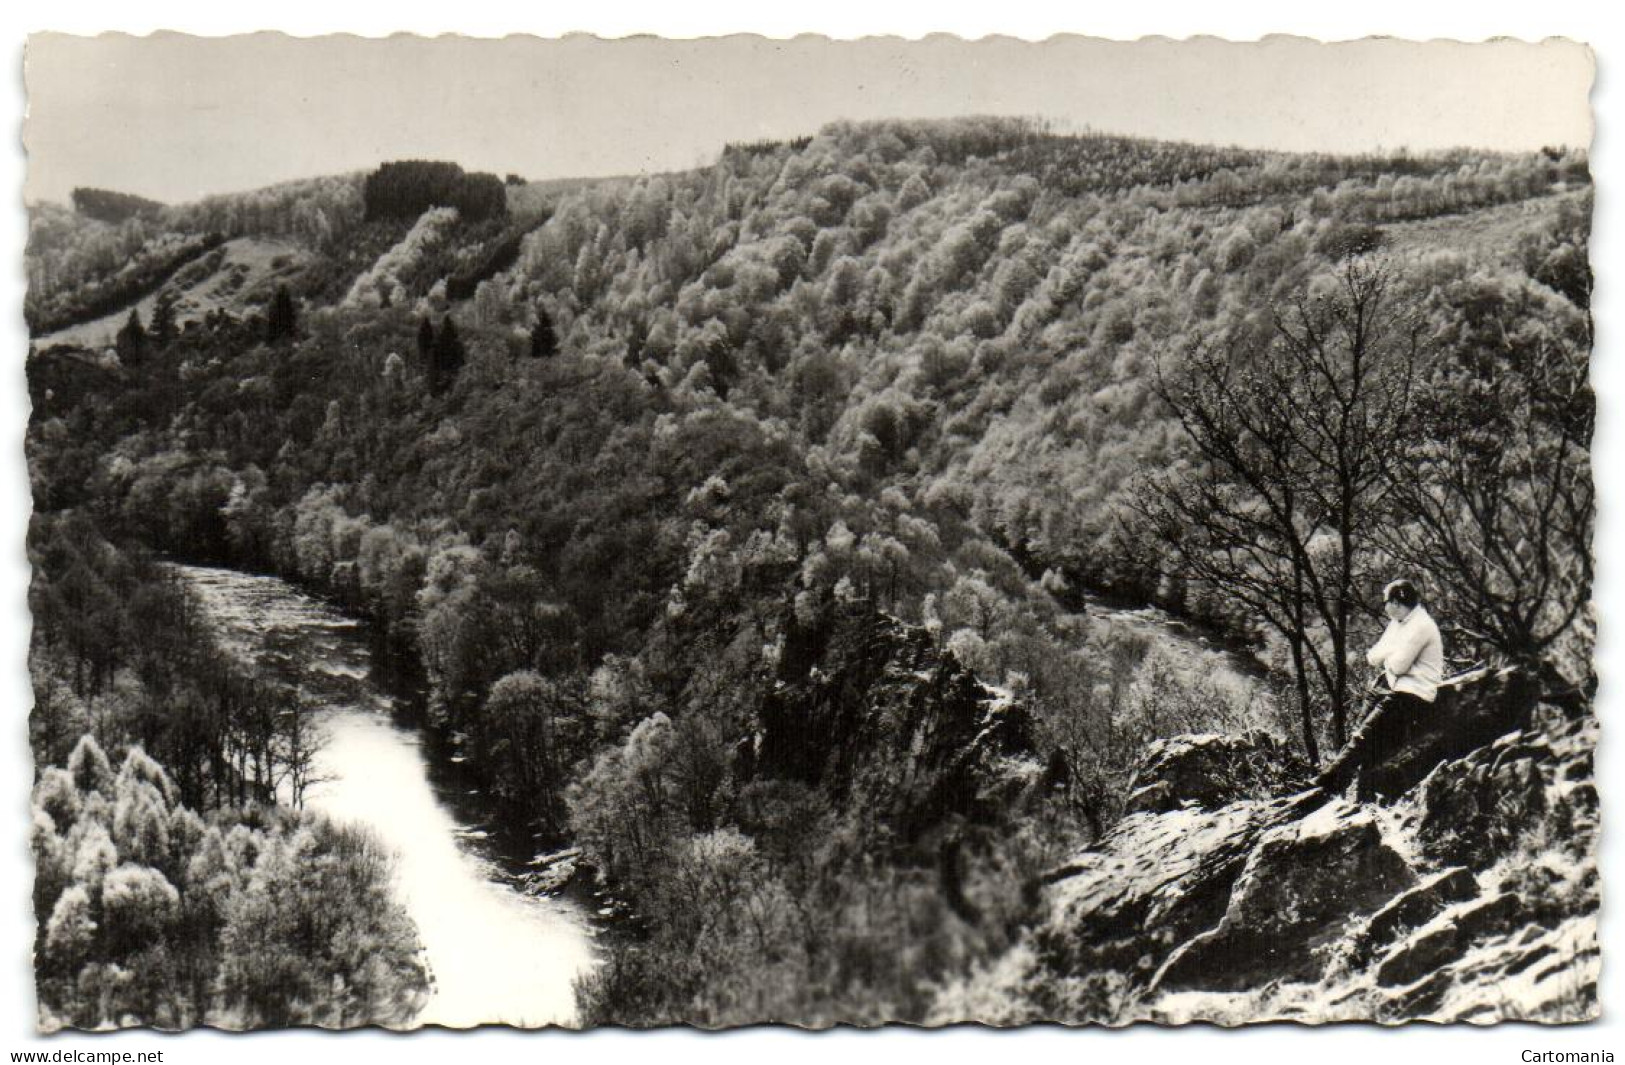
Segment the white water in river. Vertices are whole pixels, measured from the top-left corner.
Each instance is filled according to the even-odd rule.
[[[359,623],[276,578],[195,566],[175,567],[200,598],[221,642],[324,707],[316,719],[323,741],[305,804],[334,818],[367,826],[397,858],[393,890],[418,927],[433,980],[432,995],[414,1024],[465,1027],[488,1022],[530,1026],[573,1023],[576,1013],[572,982],[596,964],[592,930],[580,908],[565,900],[527,896],[507,884],[485,837],[444,779],[437,782],[418,729],[396,722],[391,695],[371,680],[372,658]]]

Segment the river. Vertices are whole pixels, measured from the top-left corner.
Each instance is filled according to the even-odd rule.
[[[481,820],[481,805],[450,755],[440,753],[377,674],[363,624],[278,578],[182,564],[175,569],[200,600],[223,645],[320,706],[316,723],[322,739],[305,805],[339,820],[367,826],[397,858],[392,888],[417,925],[432,983],[431,996],[413,1024],[461,1028],[489,1022],[531,1027],[576,1022],[573,981],[597,964],[593,928],[582,908],[571,900],[526,894],[516,887],[512,870],[528,856],[503,851]]]
[[[1263,667],[1257,659],[1246,653],[1224,644],[1222,640],[1197,624],[1183,620],[1158,607],[1150,606],[1125,606],[1086,591],[1075,595],[1071,606],[1083,605],[1086,618],[1112,632],[1126,632],[1143,638],[1167,655],[1176,672],[1189,684],[1205,679],[1238,692],[1251,690],[1265,675]]]

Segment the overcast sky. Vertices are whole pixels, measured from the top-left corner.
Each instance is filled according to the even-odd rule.
[[[1044,42],[874,39],[854,42],[739,37],[686,42],[657,40],[291,37],[269,34],[215,39],[162,34],[151,37],[37,35],[26,47],[28,199],[65,199],[75,185],[115,188],[173,202],[318,174],[357,170],[398,158],[448,158],[471,168],[538,178],[670,170],[710,161],[726,141],[806,134],[835,118],[1016,114],[1050,117],[1066,125],[1165,138],[1298,150],[1425,149],[1458,145],[1511,150],[1590,142],[1591,54],[1572,43],[1419,44],[1377,40],[1327,46],[1285,37],[1246,46],[1210,40],[1116,43],[1073,37]]]

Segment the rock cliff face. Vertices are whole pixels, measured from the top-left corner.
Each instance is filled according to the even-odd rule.
[[[950,652],[939,649],[926,631],[858,604],[841,607],[816,631],[792,626],[774,688],[758,709],[758,729],[741,750],[739,768],[744,778],[793,779],[819,788],[840,807],[862,806],[909,841],[954,815],[983,821],[1010,807],[1042,774],[1033,754],[1030,719],[1024,709],[979,682]]]
[[[1151,747],[1140,767],[1130,813],[1107,835],[1045,878],[1028,936],[971,996],[945,1008],[944,1021],[972,999],[983,1020],[1014,1021],[1049,1017],[1071,1022],[1329,1020],[1559,1021],[1587,1019],[1597,1015],[1597,794],[1591,779],[1596,722],[1535,704],[1519,684],[1491,682],[1460,697],[1473,702],[1522,700],[1522,705],[1470,708],[1476,720],[1490,710],[1521,726],[1440,764],[1390,805],[1361,805],[1303,783],[1304,772],[1262,738],[1185,737]]]

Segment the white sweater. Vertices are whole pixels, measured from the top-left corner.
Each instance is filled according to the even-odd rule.
[[[1393,691],[1413,694],[1428,702],[1435,701],[1438,687],[1443,678],[1443,659],[1442,640],[1437,626],[1425,609],[1418,605],[1401,621],[1390,621],[1382,636],[1366,655],[1369,665],[1383,668],[1389,686]]]

